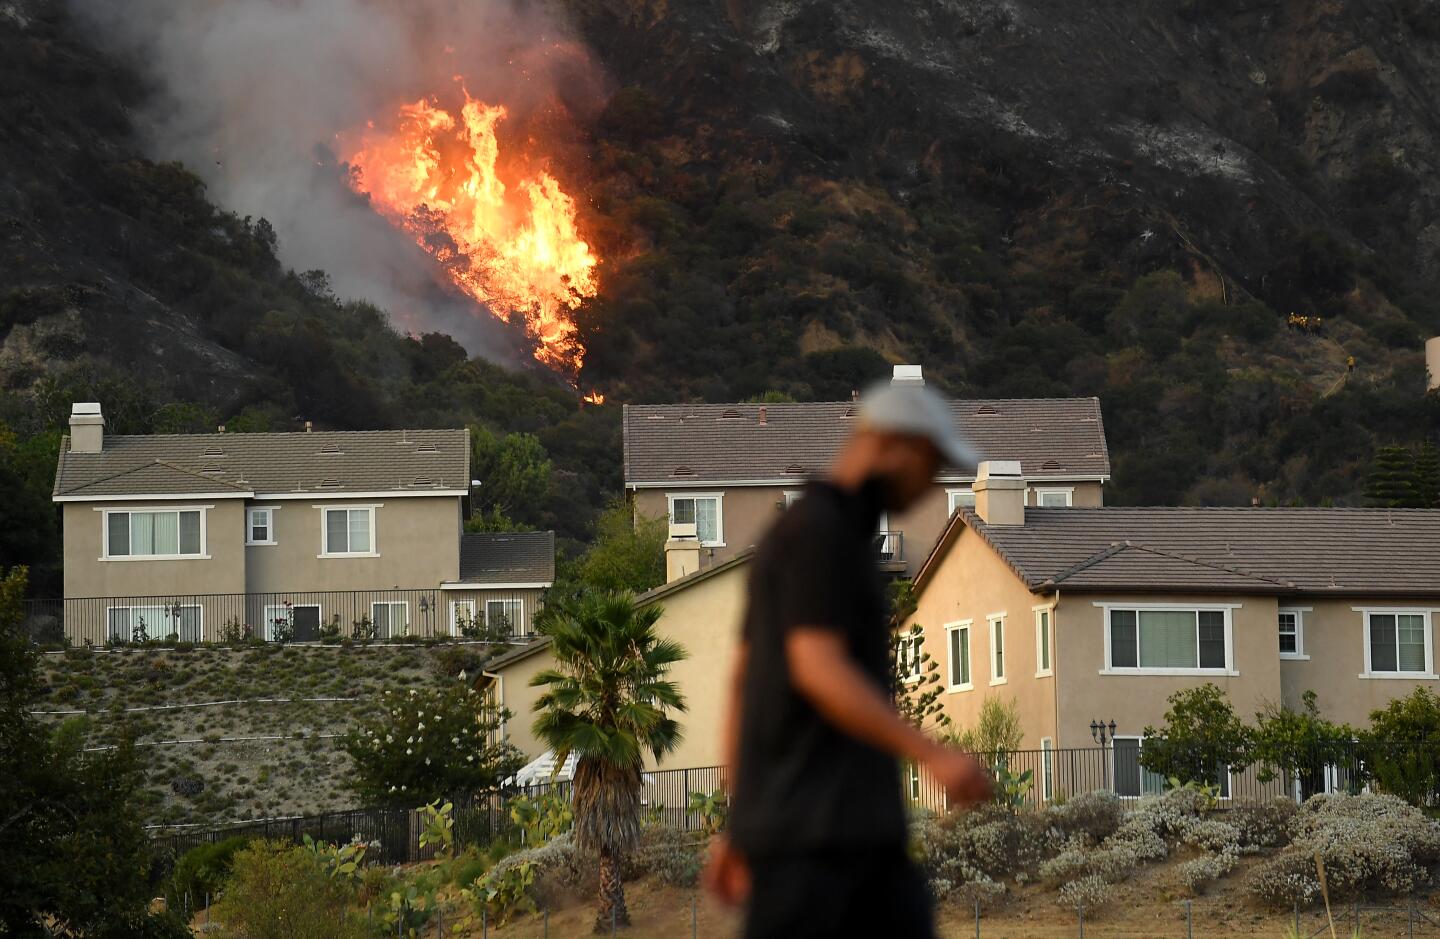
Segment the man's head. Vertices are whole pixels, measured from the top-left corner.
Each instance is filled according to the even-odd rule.
[[[857,430],[836,464],[837,475],[850,476],[855,483],[874,480],[881,484],[887,510],[902,511],[916,503],[932,485],[938,472],[948,464],[962,471],[973,470],[977,460],[974,450],[957,432],[949,408],[940,396],[922,386],[882,384],[873,387],[862,396]]]

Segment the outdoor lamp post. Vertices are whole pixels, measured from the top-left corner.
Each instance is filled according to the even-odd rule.
[[[1102,770],[1102,781],[1107,791],[1110,787],[1109,774],[1109,762],[1105,757],[1104,751],[1108,742],[1112,747],[1117,725],[1113,719],[1108,722],[1092,720],[1090,726],[1092,737],[1101,748]]]

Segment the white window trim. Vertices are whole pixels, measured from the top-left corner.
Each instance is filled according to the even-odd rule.
[[[667,505],[667,524],[673,524],[674,510],[674,503],[676,499],[698,500],[703,499],[714,499],[716,503],[716,541],[700,541],[701,547],[725,547],[723,501],[725,493],[721,491],[713,491],[701,492],[691,492],[666,493]]]
[[[1239,677],[1240,673],[1234,666],[1233,610],[1243,608],[1243,604],[1234,603],[1198,604],[1110,603],[1095,600],[1092,605],[1102,610],[1102,631],[1104,650],[1104,665],[1098,674],[1120,676],[1206,676]],[[1194,612],[1223,612],[1226,649],[1226,665],[1222,668],[1198,668],[1116,667],[1112,665],[1111,610],[1148,610]]]
[[[1040,784],[1042,801],[1049,803],[1053,800],[1053,788],[1055,764],[1055,758],[1054,743],[1052,737],[1042,737],[1040,741],[1041,758],[1040,763]],[[1046,761],[1049,757],[1049,772],[1046,771]]]
[[[1007,613],[992,613],[986,616],[989,635],[989,662],[991,675],[988,684],[994,686],[1008,683],[1008,671],[996,676],[997,628],[1000,637],[999,650],[1004,657],[1009,658],[1009,650],[1005,646],[1005,622]]]
[[[490,627],[489,607],[490,603],[508,603],[513,602],[519,606],[519,621],[511,624],[514,635],[519,636],[528,634],[528,622],[525,618],[525,603],[523,598],[491,598],[483,598],[486,628]]]
[[[782,498],[783,508],[788,509],[796,501],[804,495],[804,490],[799,490],[788,489],[782,491]]]
[[[263,606],[262,611],[264,621],[263,626],[264,641],[274,641],[271,634],[274,616],[272,616],[271,611],[282,611],[287,609],[287,605],[283,604],[268,604]],[[288,609],[312,608],[317,611],[317,622],[323,626],[325,622],[321,603],[295,603],[289,605]]]
[[[466,606],[469,610],[468,618],[473,623],[476,617],[476,599],[449,600],[449,615],[448,626],[452,637],[461,635],[457,625],[457,611],[461,608]]]
[[[968,619],[945,624],[947,671],[945,677],[947,693],[967,692],[973,690],[975,665],[973,654],[973,620]],[[956,664],[951,657],[953,646],[950,634],[965,631],[965,640],[970,663],[970,682],[952,683]]]
[[[973,495],[973,488],[969,487],[961,487],[957,488],[946,488],[947,509],[948,507],[947,517],[954,514],[958,507],[955,500],[956,496],[966,493]]]
[[[378,508],[383,507],[383,503],[371,504],[317,504],[313,506],[319,510],[321,552],[316,556],[320,559],[342,558],[379,557],[378,544]],[[368,510],[370,517],[369,525],[371,545],[371,550],[366,552],[327,552],[327,512],[332,511],[349,511],[351,510]],[[348,539],[348,521],[347,523],[347,541]]]
[[[106,607],[105,627],[107,639],[109,641],[110,611],[122,609],[132,610],[138,607],[143,608],[173,607],[178,604],[141,604],[129,604]],[[177,605],[183,609],[195,609],[199,611],[199,638],[194,641],[201,642],[205,641],[205,609],[203,604],[195,603],[181,603]],[[164,636],[152,637],[152,639],[164,639]],[[178,641],[192,641],[182,639]],[[124,641],[130,641],[128,637]]]
[[[1362,679],[1391,680],[1435,680],[1440,677],[1435,670],[1435,659],[1433,617],[1435,610],[1427,608],[1378,607],[1351,607],[1362,615],[1363,656],[1364,670],[1358,677]],[[1425,648],[1425,672],[1376,672],[1371,669],[1370,617],[1376,615],[1422,615],[1424,624]]]
[[[1041,500],[1043,495],[1061,494],[1065,496],[1065,507],[1073,507],[1074,487],[1031,487],[1029,491],[1033,494],[1032,507],[1041,507]]]
[[[370,616],[372,627],[378,622],[374,612],[378,606],[386,606],[392,608],[396,606],[403,606],[405,611],[404,619],[405,623],[403,635],[410,636],[411,620],[409,606],[409,602],[404,600],[377,600],[371,602]],[[390,639],[397,638],[391,622],[389,635],[385,638]]]
[[[275,513],[283,507],[277,506],[248,506],[245,511],[245,530],[246,536],[245,545],[250,546],[273,546],[277,544],[275,537]],[[253,528],[252,513],[263,512],[267,514],[267,522],[266,527],[270,539],[263,541],[252,540]]]
[[[1031,607],[1034,614],[1036,642],[1036,678],[1053,677],[1054,671],[1054,604]],[[1042,668],[1040,654],[1042,644],[1040,622],[1041,614],[1046,614],[1048,627],[1044,643],[1049,663],[1048,667]]]
[[[121,508],[99,508],[92,510],[101,514],[101,556],[96,560],[114,562],[132,561],[137,562],[179,560],[211,560],[208,550],[208,509],[215,508],[213,504],[195,505],[131,506]],[[129,514],[137,512],[181,512],[198,510],[200,514],[200,554],[136,555],[109,555],[109,516],[113,514]]]
[[[1313,607],[1300,607],[1282,606],[1277,609],[1277,614],[1294,614],[1296,623],[1296,653],[1279,652],[1280,660],[1291,661],[1308,661],[1311,657],[1305,652],[1304,633],[1304,614],[1312,611]],[[1277,617],[1277,638],[1278,636],[1278,615]]]

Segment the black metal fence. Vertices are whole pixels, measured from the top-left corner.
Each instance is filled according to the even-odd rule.
[[[522,638],[532,634],[534,619],[544,602],[544,590],[449,590],[415,588],[365,590],[95,597],[24,601],[25,625],[36,644],[101,647],[164,641],[194,643],[253,641],[324,642],[388,640],[403,638]]]

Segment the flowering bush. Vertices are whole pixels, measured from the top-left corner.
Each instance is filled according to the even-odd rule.
[[[1197,895],[1202,892],[1206,885],[1230,872],[1238,862],[1238,853],[1233,851],[1223,851],[1206,855],[1182,864],[1179,872],[1182,883],[1190,894]]]
[[[667,885],[687,887],[697,884],[703,864],[704,838],[694,833],[661,826],[650,826],[642,830],[639,847],[629,860],[631,876],[653,874]]]
[[[1278,796],[1265,803],[1245,803],[1237,806],[1226,813],[1226,821],[1237,829],[1241,846],[1250,850],[1283,846],[1290,841],[1290,825],[1296,814],[1298,808],[1290,798]]]
[[[1393,795],[1318,795],[1306,801],[1291,824],[1292,845],[1281,854],[1256,868],[1248,881],[1248,890],[1261,901],[1281,909],[1296,901],[1309,904],[1321,896],[1313,858],[1320,853],[1332,899],[1345,899],[1369,894],[1394,895],[1409,893],[1428,880],[1426,867],[1440,861],[1440,824]]]
[[[1111,894],[1106,880],[1097,875],[1088,875],[1065,884],[1059,890],[1058,901],[1061,906],[1072,908],[1094,909],[1103,905]]]
[[[1096,791],[1076,795],[1065,803],[1050,807],[1046,813],[1050,823],[1068,838],[1083,836],[1092,843],[1098,843],[1113,834],[1120,826],[1124,817],[1123,802],[1114,792]]]
[[[356,765],[351,787],[366,801],[414,806],[492,787],[519,768],[524,758],[507,742],[496,742],[503,713],[461,680],[442,688],[384,693],[378,712],[362,721],[342,742]]]

